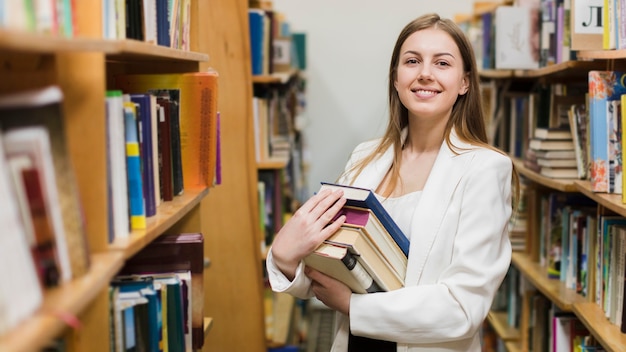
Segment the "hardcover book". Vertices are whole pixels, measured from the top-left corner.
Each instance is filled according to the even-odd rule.
[[[404,255],[408,257],[409,247],[409,240],[402,232],[398,226],[384,208],[372,190],[368,189],[345,185],[323,182],[319,190],[320,192],[326,189],[336,190],[341,188],[344,192],[344,196],[347,200],[346,205],[361,208],[370,209],[382,224],[389,235],[401,250]]]
[[[62,218],[62,227],[65,233],[65,252],[69,255],[72,277],[79,277],[86,273],[90,265],[89,247],[84,223],[75,175],[67,147],[62,106],[63,96],[61,89],[55,85],[43,88],[7,95],[0,97],[0,112],[3,130],[27,126],[42,126],[47,130],[50,137],[50,148],[55,176],[55,187],[58,193],[59,201],[53,208],[59,210]]]
[[[626,87],[623,83],[626,73],[617,71],[591,71],[588,73],[589,95],[590,146],[591,172],[590,179],[593,192],[609,192],[611,189],[611,175],[609,162],[610,158],[609,149],[610,145],[609,112],[614,112],[610,102],[621,99],[621,95],[626,93]]]

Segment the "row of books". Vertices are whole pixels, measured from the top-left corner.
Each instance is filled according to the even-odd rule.
[[[185,189],[200,189],[217,185],[220,180],[218,154],[219,115],[217,111],[217,72],[201,73],[137,75],[124,75],[116,77],[116,85],[120,90],[109,91],[107,98],[108,174],[110,189],[110,227],[109,240],[126,237],[132,229],[145,229],[147,218],[156,215],[158,205],[182,194]]]
[[[167,47],[185,50],[190,50],[190,22],[191,0],[103,0],[102,7],[103,38],[108,39],[133,39]]]
[[[512,6],[479,1],[474,3],[475,15],[460,23],[472,42],[480,68],[487,69],[535,69],[575,59],[576,52],[580,50],[589,50],[602,49],[603,33],[609,34],[608,26],[603,26],[603,23],[612,24],[616,21],[617,10],[613,15],[604,10],[616,7],[617,1],[600,2],[585,0],[516,0]],[[620,26],[611,26],[613,35],[619,31]],[[615,49],[616,39],[611,39]]]
[[[626,275],[626,217],[597,214],[595,203],[582,195],[574,193],[553,192],[542,196],[540,200],[541,208],[539,243],[539,261],[546,269],[548,276],[559,280],[567,287],[600,306],[611,323],[626,331],[624,308],[624,283]]]
[[[342,281],[356,293],[366,293],[395,290],[404,286],[409,245],[409,241],[398,227],[371,190],[351,186],[327,183],[323,183],[318,191],[342,189],[347,202],[337,216],[345,215],[346,219],[344,225],[327,239],[311,254],[303,260],[307,265],[338,280]]]
[[[292,62],[296,58],[291,54],[295,52],[292,46],[291,33],[289,23],[282,13],[266,7],[251,7],[248,11],[250,43],[250,53],[253,75],[267,75],[277,72],[281,72],[288,71],[292,66]]]
[[[72,0],[28,1],[0,0],[0,28],[55,36],[70,37],[74,36],[77,30],[75,27],[75,17],[74,3]]]
[[[204,338],[203,327],[204,322],[203,272],[204,261],[203,248],[203,235],[199,233],[164,234],[143,249],[127,262],[118,275],[112,282],[109,290],[110,304],[111,341],[112,351],[170,351],[177,352],[198,350],[202,348]]]
[[[57,86],[43,88],[0,97],[0,195],[3,200],[0,210],[0,216],[3,229],[0,239],[0,269],[3,280],[0,290],[0,334],[5,333],[30,315],[41,305],[44,290],[81,276],[89,269],[90,259],[85,228],[81,214],[74,173],[67,151],[62,108],[63,94]]]

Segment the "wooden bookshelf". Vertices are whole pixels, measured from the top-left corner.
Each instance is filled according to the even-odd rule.
[[[578,294],[573,290],[566,288],[564,283],[557,279],[552,279],[548,278],[547,270],[538,263],[531,260],[526,254],[519,252],[514,252],[512,256],[512,264],[520,270],[521,274],[529,280],[532,284],[537,289],[562,310],[568,312],[572,312],[574,303],[579,303],[588,302],[585,298]]]
[[[111,280],[122,267],[124,260],[122,253],[114,252],[95,254],[91,256],[91,266],[88,273],[80,278],[65,283],[60,286],[46,291],[43,304],[36,314],[5,335],[0,336],[0,350],[16,352],[21,351],[39,351],[55,338],[59,336],[68,328],[68,321],[77,321],[80,325],[80,317],[101,292],[107,288]]]
[[[567,78],[569,79],[578,77],[579,78],[586,78],[589,70],[604,69],[606,68],[606,63],[595,61],[566,61],[561,63],[560,63],[532,70],[515,70],[513,75],[517,78],[540,78],[544,79],[549,78]]]
[[[257,169],[260,170],[279,170],[284,169],[287,165],[289,161],[287,158],[274,158],[272,159],[265,160],[263,161],[257,162]]]
[[[520,334],[518,330],[512,327],[508,323],[507,312],[501,312],[491,311],[488,315],[487,319],[490,324],[494,329],[499,337],[506,342],[517,342],[520,338]]]
[[[587,328],[606,349],[610,352],[622,352],[626,351],[626,334],[622,333],[616,325],[610,323],[606,317],[603,310],[595,303],[589,302],[582,302],[573,305],[573,311],[580,319]]]
[[[626,217],[626,205],[622,201],[622,194],[617,194],[599,193],[592,191],[591,185],[590,181],[584,181],[580,180],[575,182],[575,185],[580,193],[581,193],[597,202],[600,205],[607,208],[620,215]]]
[[[513,158],[513,162],[516,170],[522,175],[535,182],[543,186],[556,190],[564,192],[578,192],[578,188],[575,183],[575,180],[567,179],[556,179],[547,177],[540,174],[524,166],[523,160],[518,158]]]
[[[185,190],[185,194],[174,197],[173,201],[163,202],[157,209],[157,214],[151,217],[147,218],[147,228],[144,230],[134,230],[130,233],[128,238],[123,238],[115,239],[110,246],[110,250],[117,250],[123,252],[126,259],[131,257],[151,242],[157,237],[164,233],[178,222],[191,211],[197,207],[202,199],[208,194],[209,189],[203,189],[199,190]]]

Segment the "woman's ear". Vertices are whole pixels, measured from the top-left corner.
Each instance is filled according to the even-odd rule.
[[[468,74],[465,74],[462,80],[462,84],[459,91],[459,95],[463,95],[467,93],[469,89],[469,78]]]

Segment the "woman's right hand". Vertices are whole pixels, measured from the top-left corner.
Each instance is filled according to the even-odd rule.
[[[294,280],[296,270],[301,260],[315,250],[322,242],[339,229],[345,220],[345,216],[341,216],[331,223],[331,221],[343,206],[346,201],[341,190],[337,191],[324,190],[315,195],[305,202],[283,226],[275,237],[271,248],[273,260],[276,265],[289,280]]]

